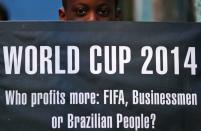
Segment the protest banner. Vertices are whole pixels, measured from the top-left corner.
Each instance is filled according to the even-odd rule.
[[[144,23],[122,22],[70,22],[66,23],[60,22],[2,22],[0,25],[0,123],[0,131],[51,131],[56,130],[60,131],[71,130],[112,130],[183,131],[200,131],[201,127],[200,123],[201,119],[201,72],[200,68],[201,64],[201,36],[201,25],[193,23]]]

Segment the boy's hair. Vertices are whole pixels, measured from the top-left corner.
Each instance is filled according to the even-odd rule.
[[[67,0],[62,0],[62,4],[64,8],[66,8],[67,2]],[[118,6],[118,0],[115,0],[115,7],[117,10]]]

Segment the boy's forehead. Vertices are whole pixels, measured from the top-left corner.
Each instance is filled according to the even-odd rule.
[[[76,4],[80,3],[87,4],[94,4],[92,5],[99,4],[106,3],[110,4],[115,5],[115,0],[66,0],[69,5],[72,4]]]

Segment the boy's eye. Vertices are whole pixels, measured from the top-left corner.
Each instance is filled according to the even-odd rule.
[[[86,15],[88,10],[86,7],[80,7],[76,9],[76,15],[81,17]]]
[[[106,7],[101,7],[97,9],[97,13],[99,16],[106,17],[110,15],[110,9]]]

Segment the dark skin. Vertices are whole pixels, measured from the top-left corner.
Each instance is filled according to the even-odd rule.
[[[118,16],[116,7],[115,6],[115,0],[67,0],[67,5],[63,8],[59,10],[59,12],[60,20],[65,21],[70,21],[68,20],[77,21],[111,21],[118,20]]]

